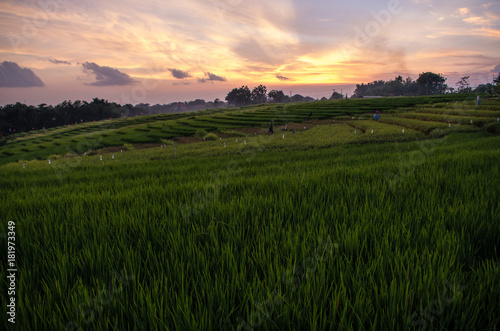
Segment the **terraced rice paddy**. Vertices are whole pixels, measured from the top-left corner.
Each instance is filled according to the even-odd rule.
[[[28,134],[0,148],[1,233],[8,233],[8,221],[15,221],[17,277],[17,327],[21,329],[74,330],[138,329],[199,330],[366,330],[494,330],[500,328],[500,204],[500,145],[499,128],[500,104],[486,99],[479,108],[469,101],[457,103],[443,98],[401,98],[264,106],[206,113],[148,116],[85,124]],[[214,133],[222,139],[210,141],[194,136],[202,131]],[[1,268],[2,289],[7,287],[7,268]],[[267,135],[270,119],[275,120],[275,135]],[[376,109],[383,111],[380,122],[372,119]],[[5,291],[0,304],[7,306]]]

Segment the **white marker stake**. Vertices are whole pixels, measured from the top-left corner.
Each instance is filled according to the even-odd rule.
[[[357,130],[355,130],[355,134],[357,134]]]
[[[497,120],[497,122],[500,121],[500,117],[498,117]]]
[[[51,164],[51,160],[49,158],[48,162],[49,166]]]
[[[473,120],[472,121],[471,119],[470,124],[473,124]]]
[[[120,151],[123,152],[123,150]]]
[[[102,156],[100,156],[100,160],[102,161]]]
[[[113,153],[112,155],[112,159],[114,159],[115,155]]]
[[[283,133],[283,137],[282,135],[283,139],[285,138]]]
[[[23,163],[23,168],[25,168],[25,163]]]
[[[372,133],[375,131],[372,129],[371,132]]]
[[[402,133],[404,133],[404,129],[402,129]]]
[[[449,128],[451,128],[451,123],[449,123]]]

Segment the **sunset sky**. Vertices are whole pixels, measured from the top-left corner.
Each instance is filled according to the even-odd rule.
[[[493,74],[500,72],[500,1],[460,0],[376,0],[372,1],[290,0],[195,0],[171,1],[149,0],[136,1],[100,0],[0,0],[0,105],[17,102],[58,104],[64,100],[88,100],[97,97],[124,104],[148,103],[152,104],[201,99],[212,101],[216,98],[223,99],[232,88],[247,85],[251,88],[260,84],[266,85],[268,89],[281,89],[285,92],[318,98],[331,95],[333,89],[351,94],[356,84],[380,79],[389,80],[399,75],[416,79],[421,72],[430,71],[443,74],[453,88],[461,76],[468,75],[473,86],[492,81]]]

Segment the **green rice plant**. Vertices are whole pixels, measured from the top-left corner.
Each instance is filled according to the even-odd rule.
[[[214,155],[209,142],[200,144],[201,155],[183,156],[190,146],[177,146],[177,159],[167,158],[174,148],[129,151],[100,161],[98,156],[86,156],[71,172],[59,174],[53,166],[71,164],[69,159],[58,159],[50,166],[45,162],[29,161],[25,170],[18,164],[2,165],[1,188],[16,194],[2,195],[0,209],[2,217],[18,220],[19,258],[22,264],[17,285],[23,298],[19,305],[20,323],[55,329],[68,327],[101,328],[111,324],[121,328],[198,328],[236,329],[240,327],[271,329],[345,328],[410,329],[421,320],[434,327],[451,328],[457,323],[483,328],[494,325],[498,303],[488,298],[499,293],[496,283],[499,267],[494,261],[498,242],[497,202],[498,168],[493,166],[499,158],[498,139],[482,133],[454,134],[436,140],[422,151],[418,143],[355,143],[363,135],[355,136],[351,126],[342,124],[320,126],[281,138],[276,136],[252,137],[254,155],[226,147],[226,154]],[[333,134],[354,144],[323,148],[295,149],[285,143],[297,138],[297,146],[311,140],[319,143]],[[384,174],[387,170],[398,175],[397,191],[392,191]],[[404,159],[416,152],[423,152],[424,158],[410,158],[413,171],[406,167]],[[272,146],[283,144],[278,154]],[[378,129],[393,130],[385,124]]]

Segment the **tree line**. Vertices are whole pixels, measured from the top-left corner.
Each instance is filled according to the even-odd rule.
[[[478,85],[474,90],[469,83],[470,76],[463,76],[456,84],[458,88],[456,89],[445,84],[446,80],[442,75],[431,72],[425,72],[420,74],[416,80],[412,80],[410,76],[405,79],[401,76],[397,76],[394,80],[386,81],[382,80],[378,80],[365,84],[357,84],[353,97],[360,98],[366,96],[407,96],[430,95],[449,93],[499,93],[499,89],[500,73],[494,81],[495,85],[490,83]]]
[[[121,116],[120,114],[128,109],[115,103],[111,103],[106,100],[95,98],[90,103],[78,100],[74,102],[69,101],[65,101],[55,106],[45,104],[41,104],[37,107],[20,103],[6,105],[0,108],[0,128],[2,136],[13,135],[22,132],[84,122],[101,120],[107,118],[116,118]],[[130,111],[134,115],[138,110],[133,107]]]
[[[122,105],[102,99],[95,98],[90,102],[78,100],[73,102],[66,100],[56,106],[48,105],[44,103],[37,106],[28,105],[18,102],[14,104],[9,104],[4,106],[0,106],[0,145],[5,144],[8,140],[15,139],[16,134],[33,130],[46,129],[59,126],[71,125],[79,123],[126,117],[138,116],[148,114],[169,113],[189,111],[210,108],[217,108],[225,106],[223,102],[216,98],[213,102],[205,102],[205,100],[199,99],[187,102],[177,102],[161,105],[160,104],[152,105],[145,103],[141,103],[134,106],[130,104]]]
[[[292,96],[288,96],[281,90],[272,90],[267,94],[267,89],[265,85],[260,85],[251,90],[246,86],[242,86],[238,88],[235,88],[228,93],[225,99],[230,106],[242,106],[254,104],[259,104],[269,102],[285,103],[290,102],[295,102],[314,101],[315,99],[308,96],[305,97],[299,94],[296,94]]]

